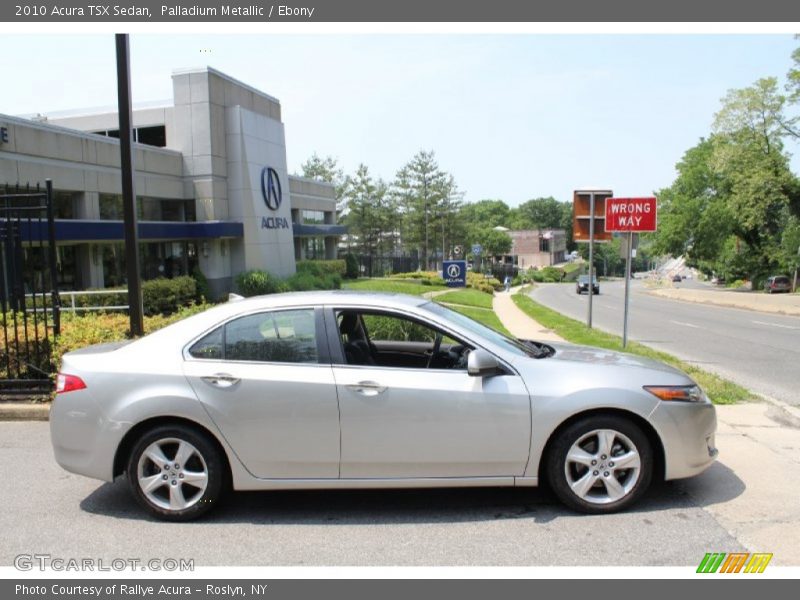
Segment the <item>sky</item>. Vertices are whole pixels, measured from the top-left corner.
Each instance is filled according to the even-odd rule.
[[[347,174],[366,163],[373,175],[389,181],[420,150],[434,150],[439,166],[453,175],[467,202],[496,197],[513,207],[530,198],[552,196],[561,201],[571,200],[573,189],[592,187],[613,190],[617,196],[647,196],[675,180],[675,165],[687,150],[710,133],[713,117],[728,90],[748,86],[762,76],[785,78],[798,41],[788,34],[709,35],[705,34],[438,34],[196,35],[178,33],[169,35],[131,34],[132,95],[135,104],[172,99],[171,71],[208,65],[279,99],[286,131],[289,172],[296,172],[312,153],[336,158]],[[5,33],[0,39],[4,83],[0,101],[0,114],[24,115],[116,105],[114,42],[112,34],[41,35]],[[798,157],[793,158],[794,171],[800,171]]]

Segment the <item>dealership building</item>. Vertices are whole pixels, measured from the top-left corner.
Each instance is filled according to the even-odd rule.
[[[292,274],[299,259],[335,259],[338,241],[346,228],[337,224],[335,195],[333,185],[288,175],[285,136],[279,100],[210,68],[175,71],[172,76],[174,102],[133,109],[135,169],[141,267],[144,279],[190,274],[197,266],[207,279],[215,297],[232,290],[234,276],[243,270],[262,269],[282,277]],[[38,116],[27,119],[0,115],[0,185],[39,184],[53,180],[59,287],[63,289],[105,288],[125,284],[118,113],[88,110]]]

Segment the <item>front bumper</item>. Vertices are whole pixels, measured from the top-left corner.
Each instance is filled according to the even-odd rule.
[[[717,425],[714,405],[709,402],[698,403],[670,401],[661,401],[650,416],[650,421],[659,433],[664,448],[665,462],[665,480],[690,477],[700,473],[710,466],[719,454],[715,444],[715,434]]]

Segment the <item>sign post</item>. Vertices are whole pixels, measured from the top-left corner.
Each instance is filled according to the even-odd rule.
[[[583,189],[574,191],[573,202],[573,238],[575,242],[589,242],[589,279],[590,291],[595,277],[593,261],[594,257],[594,243],[610,241],[611,234],[605,232],[602,226],[605,219],[604,204],[609,197],[613,196],[613,192],[609,190],[589,189]],[[588,304],[587,327],[592,329],[593,293],[588,293]]]
[[[623,334],[623,348],[627,347],[629,315],[629,305],[633,236],[633,232],[655,231],[657,226],[657,199],[653,197],[645,197],[641,198],[607,198],[605,206],[605,227],[607,232],[627,232],[627,242],[626,255],[624,315]]]
[[[451,261],[443,261],[442,273],[442,277],[448,287],[466,287],[466,277],[467,269],[465,260],[453,260]]]

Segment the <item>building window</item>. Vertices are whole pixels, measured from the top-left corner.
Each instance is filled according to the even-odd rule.
[[[175,241],[171,242],[140,243],[139,248],[140,271],[143,280],[148,280],[160,278],[171,278],[186,275],[190,275],[198,264],[197,250],[194,242]],[[102,245],[103,268],[105,287],[125,286],[127,278],[124,244],[118,243]]]
[[[158,221],[183,222],[196,220],[195,200],[171,199],[163,199],[137,196],[137,219],[144,221]],[[124,215],[121,195],[105,194],[100,194],[99,200],[100,206],[100,218],[104,220],[124,220]]]
[[[164,125],[160,125],[156,126],[135,128],[135,140],[139,143],[159,147],[166,147],[166,134]]]
[[[75,218],[75,207],[76,193],[70,192],[56,191],[53,195],[53,201],[54,217],[57,219],[71,219]]]
[[[133,129],[133,141],[139,143],[157,147],[166,147],[166,132],[164,124],[155,126],[141,127]],[[112,130],[103,130],[91,132],[98,135],[119,139],[120,133],[117,128]]]
[[[99,200],[100,218],[103,220],[123,220],[122,196],[120,195],[108,194],[99,194]]]
[[[324,212],[323,211],[303,210],[302,215],[303,224],[325,224]]]
[[[325,259],[325,247],[324,238],[320,237],[313,238],[303,238],[304,250],[304,255],[305,259],[313,260],[316,259]]]

